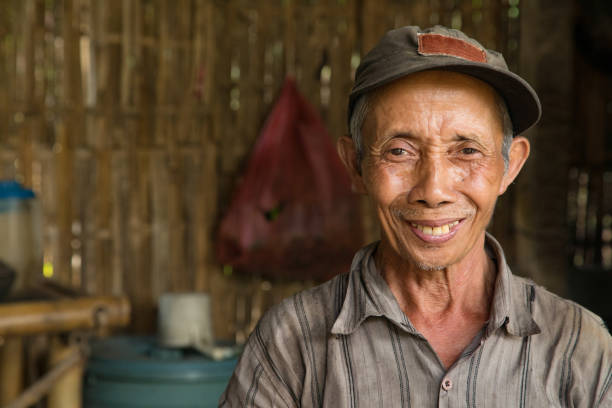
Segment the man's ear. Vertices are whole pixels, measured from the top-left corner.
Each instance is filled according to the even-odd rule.
[[[514,137],[510,148],[508,168],[507,169],[502,183],[500,187],[499,195],[503,194],[511,183],[513,182],[519,173],[527,159],[530,152],[530,143],[525,137],[519,136]]]
[[[341,136],[337,142],[337,151],[349,175],[351,182],[352,190],[357,193],[365,194],[366,192],[365,186],[363,182],[360,165],[357,155],[357,152],[353,140],[348,136]]]

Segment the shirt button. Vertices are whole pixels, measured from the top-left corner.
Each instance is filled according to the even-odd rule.
[[[442,382],[442,387],[445,391],[449,391],[452,387],[452,381],[448,378],[444,378]]]

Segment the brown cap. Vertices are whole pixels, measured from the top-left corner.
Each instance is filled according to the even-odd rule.
[[[356,71],[355,82],[349,98],[348,114],[349,122],[355,103],[359,96],[407,75],[422,71],[435,69],[452,71],[472,76],[489,84],[501,95],[506,102],[513,125],[515,135],[522,133],[536,123],[541,115],[541,106],[538,96],[531,86],[523,79],[509,70],[501,53],[484,48],[480,43],[457,30],[439,26],[422,30],[417,26],[407,26],[387,32],[375,47],[366,54]]]

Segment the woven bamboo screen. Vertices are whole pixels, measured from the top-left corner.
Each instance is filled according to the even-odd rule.
[[[257,135],[286,74],[296,77],[300,89],[319,110],[334,137],[345,133],[346,100],[361,53],[370,48],[387,29],[406,24],[429,26],[437,23],[460,28],[480,39],[484,45],[504,51],[511,63],[518,47],[518,0],[404,0],[260,0],[8,0],[0,4],[0,179],[15,178],[38,192],[43,208],[45,273],[61,282],[94,294],[129,294],[134,306],[133,330],[153,331],[156,296],[165,291],[208,290],[214,295],[217,334],[243,338],[265,307],[309,283],[280,283],[227,276],[215,261],[212,249],[215,228]]]

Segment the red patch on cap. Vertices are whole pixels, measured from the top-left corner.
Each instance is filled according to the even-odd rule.
[[[466,41],[459,39],[438,34],[428,33],[418,35],[418,53],[422,55],[442,55],[453,56],[475,62],[486,63],[487,61],[485,51],[478,47]]]

